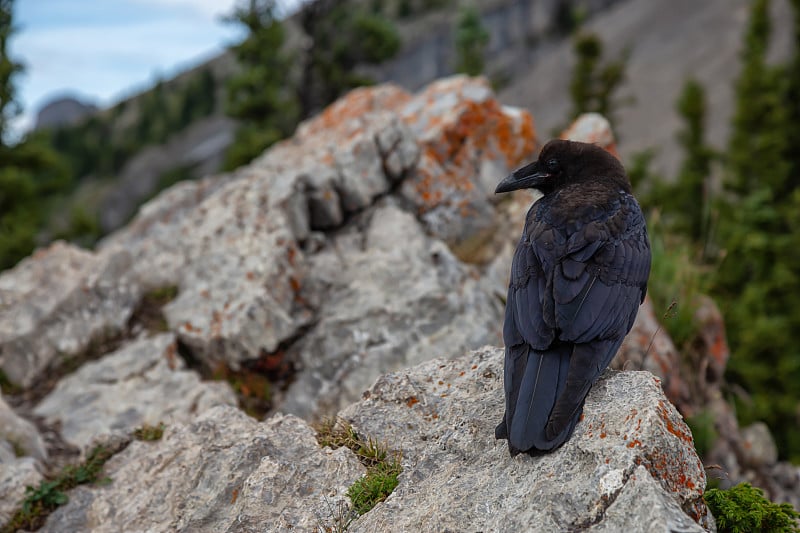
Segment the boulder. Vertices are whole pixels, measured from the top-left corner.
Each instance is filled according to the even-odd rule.
[[[483,344],[501,342],[502,305],[480,278],[476,267],[461,263],[443,242],[428,237],[414,216],[389,203],[372,210],[363,230],[345,231],[333,238],[328,246],[310,258],[307,293],[322,295],[315,323],[286,353],[300,364],[300,370],[278,409],[308,418],[334,413],[357,399],[378,375],[422,362],[434,356],[454,357]]]
[[[145,425],[172,424],[180,422],[189,422],[214,405],[236,405],[236,397],[226,382],[201,382],[196,372],[186,369],[186,362],[178,355],[174,334],[162,334],[154,337],[135,340],[99,360],[85,364],[74,373],[61,379],[55,388],[34,409],[35,414],[44,418],[48,424],[60,423],[62,439],[79,448],[87,447],[95,437],[108,433],[131,433],[135,428]]]
[[[588,395],[584,416],[571,440],[551,454],[509,457],[506,442],[494,440],[494,426],[502,414],[502,349],[488,347],[453,360],[437,360],[379,378],[360,401],[339,413],[363,436],[378,439],[402,454],[403,471],[392,495],[350,525],[348,531],[554,531],[576,529],[631,531],[646,523],[650,530],[704,531],[697,522],[709,519],[702,498],[706,478],[693,448],[690,432],[663,394],[656,378],[646,372],[606,372]],[[276,415],[260,423],[231,407],[221,406],[207,410],[195,422],[170,425],[159,442],[134,442],[106,463],[105,473],[112,480],[103,486],[83,486],[69,492],[70,501],[50,516],[42,531],[306,531],[330,527],[340,509],[347,515],[347,490],[366,470],[349,448],[321,448],[308,424],[291,415]]]
[[[440,346],[450,343],[445,352],[455,354],[496,340],[500,314],[492,291],[479,294],[478,272],[461,265],[448,250],[435,251],[442,240],[463,260],[493,237],[496,213],[489,200],[494,182],[534,150],[535,138],[532,120],[528,112],[499,105],[486,79],[458,76],[437,82],[413,96],[392,84],[353,90],[317,116],[300,125],[292,138],[276,144],[253,162],[230,175],[207,179],[194,185],[178,184],[144,206],[130,226],[103,241],[102,250],[126,249],[137,258],[131,274],[144,291],[177,284],[179,295],[163,309],[169,327],[193,356],[212,369],[221,364],[236,370],[265,357],[288,354],[294,362],[313,371],[327,366],[327,379],[351,375],[362,342],[385,344],[375,349],[390,358],[408,348],[411,354],[380,363],[381,355],[371,356],[352,382],[318,385],[320,375],[300,377],[301,387],[331,398],[346,390],[343,399],[327,406],[334,409],[351,400],[381,372],[434,356]],[[455,278],[433,277],[435,297],[413,289],[401,298],[408,308],[379,314],[347,308],[347,322],[335,317],[344,308],[334,293],[352,285],[351,292],[376,293],[376,287],[358,288],[359,281],[368,277],[397,280],[409,274],[416,281],[439,268]],[[385,238],[398,239],[394,245],[361,247],[369,238],[367,225],[383,204],[410,211]],[[335,326],[337,337],[349,339],[360,331],[371,331],[369,340],[348,341],[332,353],[314,351]],[[404,265],[400,243],[415,239],[424,232],[434,237],[406,255],[413,264]],[[314,396],[311,404],[299,405],[307,398],[297,398],[287,409],[308,415],[317,407]],[[457,322],[444,335],[441,323],[445,315],[459,316]],[[396,295],[389,291],[372,299],[382,307]],[[353,276],[344,266],[360,265]],[[387,340],[400,329],[405,331],[395,340]],[[438,303],[423,313],[427,301]],[[397,248],[389,258],[385,246]],[[321,281],[321,269],[329,279]]]
[[[206,411],[193,422],[168,426],[161,440],[152,442],[135,441],[106,463],[105,472],[112,481],[104,486],[83,486],[71,491],[69,503],[53,512],[40,532],[82,531],[103,532],[134,531],[164,532],[177,531],[211,532],[230,531],[313,531],[327,517],[331,507],[344,499],[348,487],[364,473],[365,468],[350,450],[343,448],[336,450],[319,448],[313,430],[304,422],[294,416],[275,416],[261,424],[233,407],[220,406]]]
[[[119,333],[124,329],[140,298],[141,290],[129,277],[132,257],[126,250],[117,250],[106,253],[93,253],[59,241],[23,260],[13,269],[0,273],[0,369],[11,382],[22,387],[32,386],[45,370],[83,352],[94,342]]]

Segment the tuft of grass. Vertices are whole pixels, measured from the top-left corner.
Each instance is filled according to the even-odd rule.
[[[707,276],[693,259],[694,253],[691,246],[681,239],[668,236],[657,214],[653,214],[650,221],[650,236],[652,259],[651,271],[648,284],[648,292],[653,302],[655,313],[664,312],[662,323],[677,347],[681,351],[697,332],[694,316],[700,301],[699,296],[707,292]]]
[[[317,516],[317,525],[316,529],[317,533],[345,533],[349,527],[359,516],[351,506],[345,500],[340,500],[333,504],[326,498],[325,499],[328,509],[325,517]]]
[[[742,483],[727,490],[711,489],[706,492],[704,498],[711,512],[714,515],[719,533],[742,533],[758,531],[776,533],[800,533],[800,527],[797,521],[800,515],[789,503],[778,504],[774,503],[765,498],[761,489],[752,486],[748,483]]]
[[[358,480],[349,488],[347,493],[353,504],[353,508],[359,515],[363,515],[387,498],[398,485],[398,477],[402,470],[399,459],[395,456],[389,461],[383,461],[369,468],[365,476]]]
[[[160,440],[166,427],[162,422],[156,425],[145,424],[140,427],[135,429],[132,436],[137,440],[144,441],[155,441]]]
[[[316,426],[317,434],[317,440],[321,446],[328,446],[332,448],[345,447],[349,448],[367,468],[365,476],[358,480],[349,488],[347,493],[352,503],[354,511],[360,515],[367,513],[376,505],[386,499],[398,485],[398,477],[402,470],[399,454],[389,452],[388,447],[377,440],[370,437],[365,438],[358,434],[349,423],[333,418],[322,421]]]
[[[173,300],[178,294],[179,290],[177,286],[171,285],[154,289],[145,294],[145,297],[157,303],[165,304]]]
[[[38,487],[26,486],[26,496],[20,508],[14,514],[8,523],[0,529],[0,533],[12,533],[19,530],[35,530],[40,528],[44,523],[48,515],[58,507],[68,502],[67,491],[81,484],[88,484],[97,482],[105,464],[116,452],[104,446],[97,446],[91,450],[82,464],[65,466],[55,479],[42,481]]]
[[[27,455],[27,451],[22,444],[15,440],[11,440],[10,443],[13,449],[14,455],[18,458],[23,457]]]

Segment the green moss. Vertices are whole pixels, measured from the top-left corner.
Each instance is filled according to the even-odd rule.
[[[178,286],[170,285],[152,290],[144,296],[156,303],[164,304],[174,299],[178,294]]]
[[[35,530],[43,525],[48,515],[58,507],[68,502],[67,491],[79,485],[94,483],[98,481],[104,465],[116,452],[104,446],[97,446],[88,454],[86,459],[82,464],[65,466],[55,479],[42,481],[38,487],[26,486],[26,496],[20,508],[14,514],[9,522],[0,529],[0,533],[11,533],[21,529],[28,530]]]
[[[133,435],[136,440],[145,441],[153,441],[160,440],[166,427],[162,422],[156,425],[145,424],[134,430]]]
[[[800,532],[797,520],[800,515],[789,503],[777,504],[770,501],[765,498],[761,489],[753,487],[747,483],[742,483],[727,490],[711,489],[707,491],[704,498],[717,523],[719,533],[728,533],[765,532],[778,533],[782,532],[795,533]]]
[[[402,470],[399,454],[389,452],[386,445],[372,438],[365,438],[359,435],[350,424],[333,419],[328,419],[317,426],[317,439],[321,446],[336,448],[344,446],[350,449],[367,468],[367,473],[350,487],[347,493],[353,505],[353,509],[360,515],[364,514],[388,497],[398,484],[398,477]]]
[[[347,493],[351,500],[355,511],[360,515],[367,513],[376,505],[386,499],[398,485],[398,476],[403,471],[398,459],[394,458],[389,461],[383,461],[368,469],[367,474],[356,482],[349,488]]]
[[[10,443],[12,445],[15,456],[16,457],[23,457],[27,455],[27,452],[25,448],[18,442],[14,440],[11,440]]]

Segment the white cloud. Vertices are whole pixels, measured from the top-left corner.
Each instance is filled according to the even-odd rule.
[[[237,0],[133,0],[134,3],[157,9],[162,8],[176,8],[187,13],[192,13],[212,22],[221,16],[231,12],[237,3]]]

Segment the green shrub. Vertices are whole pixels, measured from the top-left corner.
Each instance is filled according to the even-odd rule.
[[[789,503],[777,504],[770,501],[765,498],[761,489],[753,487],[747,483],[742,483],[728,490],[712,489],[708,490],[704,497],[709,509],[714,516],[720,533],[748,533],[755,532],[778,533],[795,533],[800,532],[797,520],[800,515]]]

